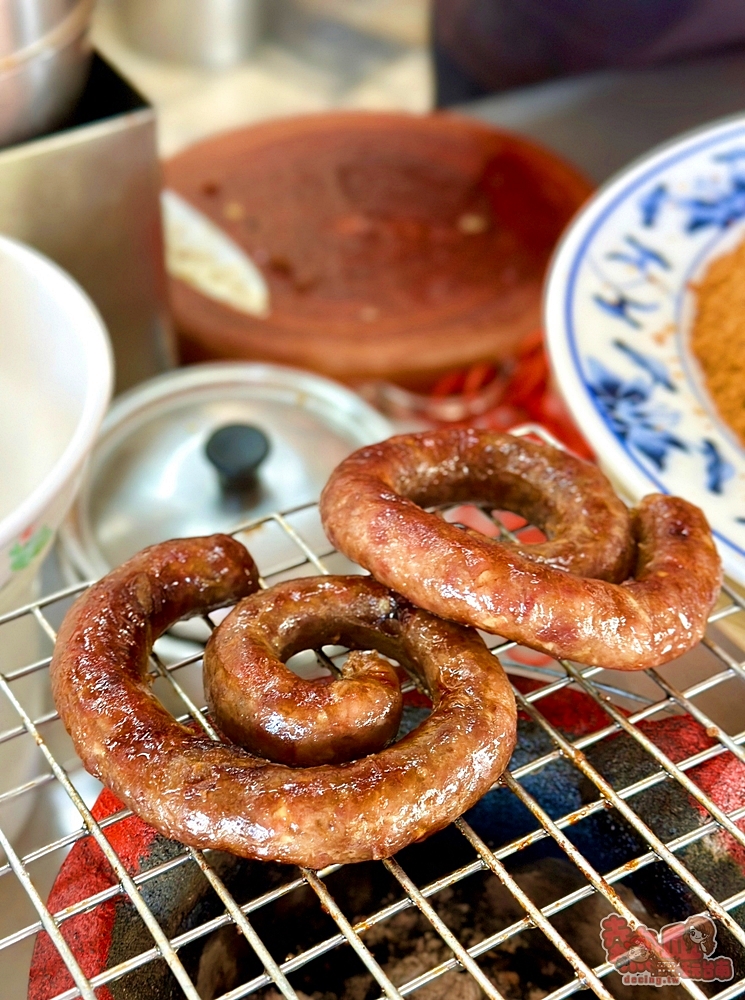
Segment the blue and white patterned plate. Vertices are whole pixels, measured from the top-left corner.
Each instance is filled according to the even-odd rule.
[[[745,449],[717,415],[688,342],[696,302],[691,288],[711,260],[745,239],[745,116],[686,135],[640,160],[604,187],[578,216],[563,239],[550,271],[544,313],[551,362],[564,399],[607,473],[634,500],[655,490],[680,495],[702,507],[711,523],[729,578],[745,586]]]

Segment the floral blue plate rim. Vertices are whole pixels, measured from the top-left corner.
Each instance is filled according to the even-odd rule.
[[[575,218],[558,247],[549,272],[544,307],[548,349],[554,374],[565,401],[607,473],[631,501],[653,491],[676,493],[701,506],[711,523],[728,577],[745,586],[745,449],[719,417],[705,389],[698,364],[687,346],[695,301],[692,286],[712,259],[745,239],[745,116],[740,115],[693,131],[649,153],[606,184]]]

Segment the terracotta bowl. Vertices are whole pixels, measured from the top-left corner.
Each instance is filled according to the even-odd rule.
[[[176,156],[165,165],[166,184],[220,226],[250,255],[265,277],[270,293],[270,311],[266,319],[250,315],[210,298],[178,279],[171,282],[172,300],[184,361],[233,358],[273,361],[306,367],[350,383],[385,378],[418,387],[454,366],[505,357],[540,320],[540,296],[547,263],[559,235],[592,190],[588,181],[551,153],[519,137],[458,116],[341,112],[274,121],[210,139]]]

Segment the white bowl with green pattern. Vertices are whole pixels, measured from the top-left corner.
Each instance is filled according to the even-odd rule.
[[[0,236],[0,615],[10,610],[31,583],[59,525],[72,502],[86,458],[91,449],[112,392],[112,354],[103,321],[88,297],[66,272],[35,251],[15,241]]]
[[[19,668],[42,661],[51,653],[51,640],[32,616],[11,618],[15,609],[38,597],[38,569],[72,503],[112,392],[112,356],[104,324],[92,303],[70,276],[46,258],[22,244],[0,236],[0,623],[0,670],[26,712],[35,720],[50,710],[47,671],[40,669],[15,676]],[[7,793],[31,780],[45,763],[31,738],[0,739],[0,827],[13,843],[33,810],[36,795],[33,788],[9,798]],[[22,720],[6,696],[0,697],[0,737],[16,729]]]

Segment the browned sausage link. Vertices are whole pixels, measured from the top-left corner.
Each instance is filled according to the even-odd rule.
[[[434,537],[443,542],[457,560],[470,560],[472,550],[478,558],[491,559],[505,567],[525,565],[525,561],[544,563],[582,575],[619,582],[627,577],[635,559],[628,508],[618,499],[606,477],[596,467],[558,449],[507,434],[473,429],[450,428],[432,432],[397,436],[353,453],[334,470],[321,496],[321,518],[332,542],[351,558],[372,571],[372,561],[381,566],[407,548],[416,553]],[[464,531],[421,508],[461,502],[477,502],[518,513],[545,531],[549,541],[531,546],[509,545]],[[413,560],[406,577],[419,575],[419,567]]]
[[[208,705],[219,727],[228,737],[248,750],[279,763],[302,766],[351,760],[381,750],[397,733],[403,708],[399,678],[390,663],[374,653],[351,652],[344,666],[342,679],[330,684],[325,680],[302,680],[281,662],[299,651],[333,644],[366,650],[377,649],[394,657],[399,648],[395,601],[387,589],[361,576],[300,579],[245,598],[216,629],[205,651],[204,676]]]
[[[633,670],[664,663],[690,648],[699,640],[721,584],[721,565],[702,511],[680,499],[660,496],[645,498],[634,516],[639,543],[636,578],[619,585],[585,577],[609,575],[596,572],[622,545],[607,538],[627,530],[623,517],[616,521],[606,497],[610,488],[600,473],[590,478],[584,464],[552,449],[513,438],[487,432],[451,431],[402,436],[353,454],[335,470],[321,498],[322,518],[332,543],[382,581],[432,613],[503,636],[552,655],[616,669]],[[518,549],[467,533],[422,510],[417,504],[468,499],[468,490],[537,521],[550,534],[561,529],[554,521],[542,520],[535,494],[543,482],[547,504],[560,502],[555,492],[569,487],[575,471],[578,476],[576,489],[570,489],[575,520],[569,522],[569,536],[554,538],[545,545]],[[507,455],[505,494],[495,452]],[[535,563],[534,548],[543,561],[557,563],[573,573]],[[528,477],[522,509],[519,475]],[[551,546],[564,544],[561,559],[553,559]]]
[[[51,666],[55,701],[84,765],[145,820],[167,835],[194,846],[227,850],[240,855],[314,867],[386,857],[447,824],[482,796],[507,764],[515,740],[516,710],[511,688],[499,664],[476,633],[403,605],[387,627],[398,632],[400,658],[417,664],[433,694],[434,712],[419,728],[377,754],[343,764],[293,769],[261,759],[236,746],[213,742],[178,724],[150,693],[147,671],[148,648],[156,633],[174,619],[243,596],[247,588],[246,557],[239,544],[229,553],[226,538],[166,543],[146,551],[97,584],[76,602],[61,627]]]
[[[106,774],[108,749],[120,738],[142,744],[143,754],[138,761],[136,748],[131,749],[131,773],[146,769],[149,734],[145,728],[139,730],[136,716],[131,714],[133,701],[139,702],[155,724],[155,732],[173,726],[173,720],[149,690],[149,654],[155,640],[176,621],[232,604],[259,589],[258,569],[246,548],[230,536],[215,535],[204,538],[177,539],[146,548],[84,592],[76,601],[61,624],[50,668],[54,702],[85,766],[96,775]]]

